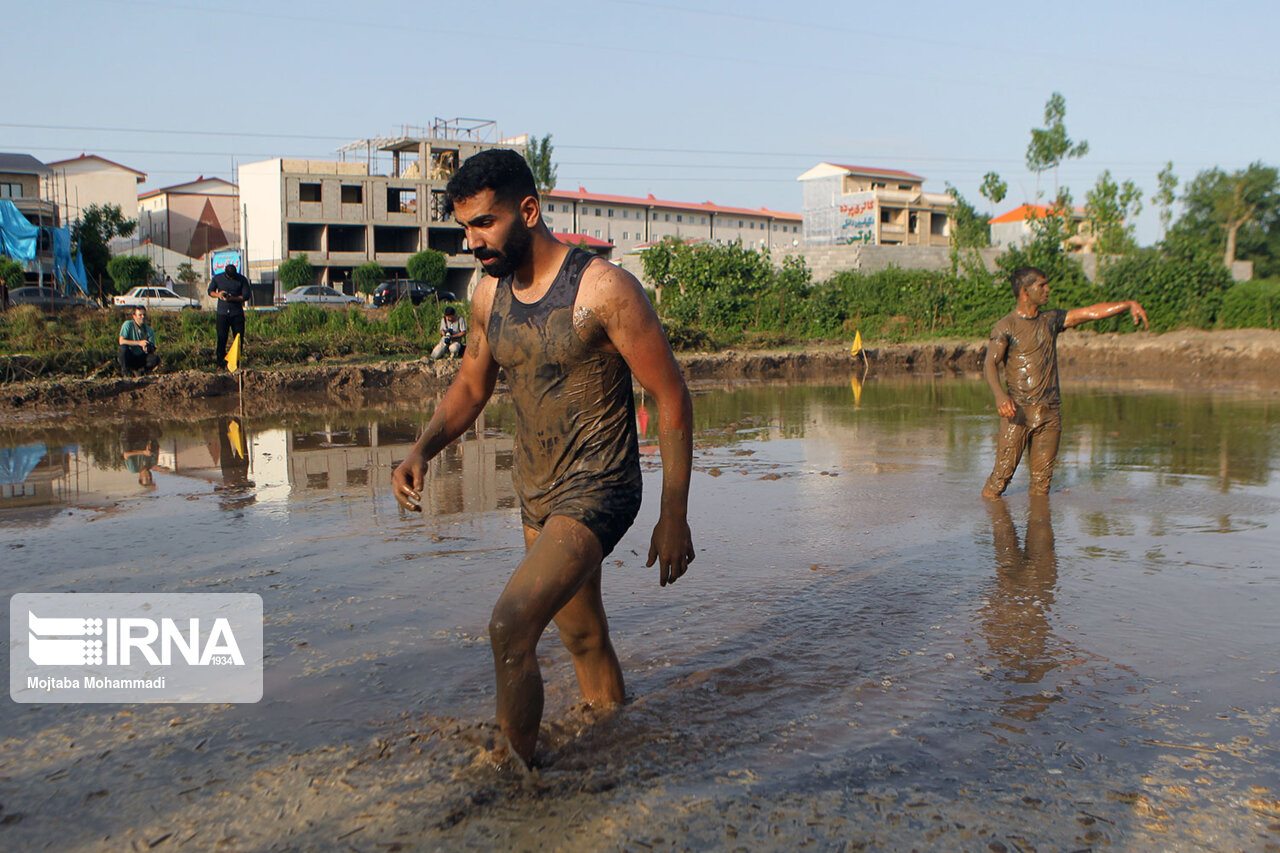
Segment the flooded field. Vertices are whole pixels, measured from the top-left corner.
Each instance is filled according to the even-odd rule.
[[[1280,565],[1280,397],[1178,391],[1158,386],[1065,384],[1063,443],[1053,495],[1032,502],[1023,470],[1002,502],[977,496],[992,463],[996,422],[985,385],[964,378],[796,386],[743,383],[695,388],[696,446],[690,518],[699,555],[685,579],[665,589],[644,562],[657,509],[656,410],[640,401],[647,497],[638,521],[605,564],[604,597],[627,683],[628,705],[606,720],[580,710],[570,661],[552,632],[539,647],[548,688],[539,769],[528,777],[503,776],[482,759],[495,733],[488,613],[523,548],[510,478],[512,409],[496,401],[473,432],[433,463],[422,516],[398,511],[388,481],[426,417],[369,410],[186,422],[145,420],[0,433],[0,592],[209,592],[257,592],[265,603],[265,698],[254,705],[0,705],[0,848],[15,850],[809,849],[822,850],[1280,850]]]

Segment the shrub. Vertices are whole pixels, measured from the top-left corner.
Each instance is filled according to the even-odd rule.
[[[1217,319],[1219,328],[1241,328],[1280,329],[1280,280],[1274,279],[1236,283],[1225,292]]]
[[[278,269],[278,277],[283,287],[287,291],[299,286],[306,286],[314,283],[315,279],[314,267],[309,261],[307,256],[304,252],[297,257],[288,259],[282,262]]]
[[[112,258],[107,264],[107,272],[115,283],[117,291],[122,293],[132,288],[147,284],[154,272],[151,259],[145,256],[127,255],[120,255]]]
[[[421,281],[429,285],[438,286],[444,283],[447,269],[447,260],[444,253],[433,249],[426,249],[410,256],[406,263],[406,269],[411,279]]]
[[[369,261],[355,268],[354,277],[360,292],[367,295],[372,293],[377,286],[385,277],[385,269],[375,261]]]

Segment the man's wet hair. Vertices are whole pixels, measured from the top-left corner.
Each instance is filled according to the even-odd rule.
[[[1039,268],[1031,266],[1024,266],[1016,269],[1011,275],[1010,280],[1014,297],[1018,298],[1024,288],[1033,284],[1040,280],[1045,280],[1049,279],[1044,271]]]
[[[456,311],[453,306],[446,306],[443,312],[444,316],[456,316]]]
[[[482,151],[467,159],[447,183],[444,196],[445,216],[452,216],[455,202],[471,198],[487,189],[493,190],[497,200],[517,206],[527,197],[538,195],[536,183],[526,160],[519,152],[511,149],[497,148]]]

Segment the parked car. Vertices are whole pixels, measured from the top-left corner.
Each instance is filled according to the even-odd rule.
[[[47,311],[56,311],[74,309],[101,310],[101,306],[96,302],[83,296],[59,293],[48,287],[32,286],[24,286],[9,291],[9,304],[13,306],[29,304]]]
[[[379,307],[395,303],[404,298],[409,298],[414,305],[421,304],[424,300],[457,301],[454,293],[420,281],[410,280],[396,280],[382,282],[373,293],[373,305]]]
[[[127,308],[142,307],[149,310],[164,311],[177,311],[201,308],[198,299],[180,296],[172,290],[164,287],[148,286],[140,286],[131,289],[125,295],[113,297],[113,305],[117,308]]]
[[[293,288],[285,293],[283,299],[285,305],[300,304],[340,305],[357,304],[362,304],[363,300],[358,297],[347,295],[331,287],[320,285],[312,285]]]

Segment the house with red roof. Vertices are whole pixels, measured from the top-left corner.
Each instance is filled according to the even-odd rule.
[[[50,173],[42,178],[41,195],[57,204],[62,223],[73,224],[91,204],[118,206],[126,219],[135,219],[137,211],[137,186],[147,179],[146,173],[100,156],[82,153],[78,157],[47,163]]]
[[[865,245],[949,247],[951,234],[950,208],[954,201],[949,194],[924,192],[924,178],[906,171],[822,162],[797,177],[803,184],[803,241],[806,246]]]
[[[991,235],[991,247],[1003,250],[1022,246],[1030,242],[1034,234],[1032,223],[1036,220],[1048,217],[1054,209],[1048,205],[1024,204],[989,220]],[[1070,236],[1065,240],[1065,247],[1068,251],[1093,252],[1097,241],[1092,232],[1092,223],[1086,219],[1083,209],[1075,208],[1068,215]]]
[[[234,183],[220,178],[200,176],[195,180],[150,191],[137,196],[138,238],[194,258],[200,258],[214,250],[239,244],[238,188]]]
[[[669,237],[692,241],[732,242],[740,240],[744,246],[752,249],[792,247],[799,243],[801,218],[798,214],[760,208],[754,209],[721,205],[710,201],[690,202],[657,199],[652,193],[642,197],[590,192],[580,185],[576,191],[557,189],[550,192],[544,202],[543,215],[552,231],[579,234],[612,243],[619,254],[625,254]]]

